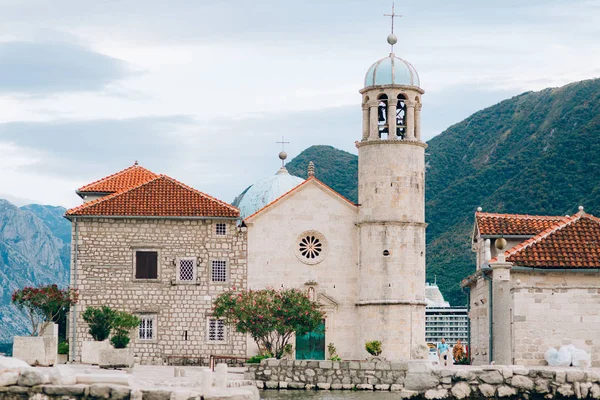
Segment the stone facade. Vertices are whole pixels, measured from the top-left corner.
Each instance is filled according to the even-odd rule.
[[[73,220],[71,285],[80,291],[80,302],[75,308],[75,358],[80,361],[82,341],[92,340],[81,314],[88,307],[108,306],[142,316],[155,315],[156,336],[151,340],[140,340],[137,332],[133,332],[130,345],[140,363],[164,363],[167,357],[206,358],[212,353],[238,355],[246,355],[246,336],[230,331],[226,332],[226,340],[222,342],[212,342],[208,340],[207,327],[213,299],[233,286],[243,291],[247,286],[247,238],[245,229],[237,228],[235,220],[186,219],[78,218]],[[150,250],[158,252],[158,279],[135,279],[135,250]],[[191,283],[177,282],[176,263],[179,257],[193,257],[197,264],[197,279]],[[228,270],[226,282],[212,282],[210,272],[211,260],[226,260]],[[227,224],[225,236],[216,235],[215,226],[217,222]]]
[[[592,366],[600,367],[600,289],[600,276],[596,273],[572,272],[540,273],[512,272],[513,332],[514,363],[522,365],[545,365],[544,354],[550,346],[558,348],[563,345],[571,344],[592,354]]]
[[[334,343],[341,357],[350,359],[363,358],[367,355],[363,345],[357,344],[356,329],[357,314],[355,305],[358,288],[358,273],[357,269],[358,249],[358,232],[355,224],[357,212],[356,207],[324,187],[316,181],[310,181],[288,197],[279,201],[254,217],[247,219],[248,229],[248,245],[251,250],[248,255],[248,285],[250,289],[290,287],[311,290],[314,299],[320,302],[325,312],[325,343]],[[318,232],[324,245],[323,251],[327,254],[316,263],[303,258],[297,251],[301,239],[306,232]],[[253,341],[249,340],[249,355],[256,354],[257,349]]]
[[[531,271],[514,269],[510,271],[509,294],[507,298],[508,316],[504,317],[494,314],[494,329],[501,324],[510,324],[510,362],[519,365],[546,365],[544,354],[550,346],[557,348],[563,345],[572,344],[592,355],[592,366],[600,366],[600,343],[597,332],[600,332],[600,310],[598,306],[600,299],[600,276],[594,272],[568,270],[559,272]],[[497,357],[489,358],[489,306],[489,281],[485,280],[480,274],[476,274],[470,286],[471,354],[474,364],[487,364],[491,361],[496,361]],[[495,295],[493,302],[501,301]]]

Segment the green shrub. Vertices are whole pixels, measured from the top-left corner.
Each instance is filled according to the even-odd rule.
[[[373,355],[374,356],[378,356],[382,353],[381,342],[379,341],[371,341],[365,343],[365,348],[369,354]]]
[[[247,363],[260,363],[262,359],[272,358],[274,357],[270,354],[265,354],[263,355],[257,355],[253,356],[247,360]]]
[[[123,311],[116,311],[113,318],[112,323],[113,333],[110,341],[114,348],[126,348],[130,340],[129,336],[131,329],[138,327],[140,323],[140,319],[136,316]]]
[[[126,348],[130,341],[130,338],[126,335],[115,335],[111,337],[110,342],[113,346],[113,347],[117,349],[121,349]]]
[[[65,341],[58,343],[57,353],[63,355],[65,355],[69,353],[69,343]]]
[[[106,305],[99,308],[88,307],[82,315],[83,319],[89,325],[89,331],[88,331],[95,341],[101,341],[106,340],[109,336],[113,325],[113,321],[115,317],[115,311]]]

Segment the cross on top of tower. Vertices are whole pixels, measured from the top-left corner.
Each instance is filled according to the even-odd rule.
[[[282,166],[283,168],[285,164],[285,160],[287,159],[287,154],[284,150],[284,148],[285,144],[289,144],[291,142],[287,142],[285,141],[283,135],[282,137],[282,141],[280,142],[275,142],[282,145],[282,150],[279,154],[279,157],[282,162]]]
[[[395,11],[395,5],[396,4],[392,3],[392,13],[390,14],[384,14],[385,17],[390,17],[391,21],[391,33],[387,38],[388,43],[391,45],[391,53],[393,53],[393,47],[397,42],[397,38],[394,34],[394,18],[398,17],[402,17],[402,15],[396,14]]]

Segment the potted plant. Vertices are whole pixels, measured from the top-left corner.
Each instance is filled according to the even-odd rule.
[[[68,360],[69,348],[69,343],[65,341],[63,341],[58,344],[58,349],[57,353],[58,353],[57,359],[57,363],[60,364],[66,364]]]
[[[115,311],[112,323],[112,335],[110,341],[112,348],[104,349],[100,351],[100,360],[99,365],[103,368],[116,368],[129,367],[133,366],[133,353],[131,349],[127,347],[130,341],[130,331],[134,328],[138,327],[140,323],[140,319],[136,316],[123,311]]]
[[[56,284],[34,287],[28,287],[15,291],[12,296],[12,303],[27,314],[31,325],[31,336],[27,337],[15,336],[13,346],[13,356],[33,365],[48,366],[54,365],[57,359],[58,337],[58,328],[55,323],[60,315],[68,311],[71,305],[77,304],[78,298],[78,291],[68,288],[60,289]]]
[[[365,348],[366,350],[372,357],[369,358],[370,361],[380,361],[385,359],[379,355],[382,353],[382,346],[381,341],[374,340],[376,341],[370,341],[365,343]]]
[[[100,352],[111,347],[107,339],[110,335],[116,312],[106,305],[98,308],[92,307],[88,307],[82,315],[82,317],[89,327],[88,331],[94,341],[82,341],[81,360],[82,363],[95,365],[100,363]]]

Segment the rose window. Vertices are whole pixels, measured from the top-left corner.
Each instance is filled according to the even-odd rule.
[[[300,253],[305,257],[310,259],[314,259],[318,257],[322,250],[322,244],[318,237],[313,236],[307,236],[302,239],[299,245],[300,249]]]
[[[301,262],[308,264],[315,264],[320,262],[325,258],[327,250],[327,244],[323,235],[315,231],[308,231],[303,233],[298,237],[296,247],[296,255]]]

